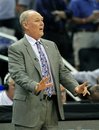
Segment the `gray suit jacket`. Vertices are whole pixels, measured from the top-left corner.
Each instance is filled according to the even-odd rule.
[[[21,125],[31,127],[35,126],[38,121],[39,121],[39,117],[40,107],[41,103],[39,99],[40,98],[40,94],[38,95],[36,95],[34,89],[36,85],[42,78],[39,62],[30,44],[25,37],[24,38],[18,41],[14,44],[12,44],[9,48],[9,72],[10,72],[12,77],[15,81],[16,82],[14,98],[13,109],[13,123]],[[63,108],[61,100],[60,91],[60,83],[65,87],[71,91],[72,93],[76,93],[74,91],[75,86],[79,85],[78,84],[74,79],[68,70],[64,65],[62,61],[61,57],[57,48],[54,42],[42,39],[41,38],[41,43],[42,43],[47,53],[50,64],[54,82],[55,87],[57,95],[58,110],[61,118],[64,119],[64,115]]]

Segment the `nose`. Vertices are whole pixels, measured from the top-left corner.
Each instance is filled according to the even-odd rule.
[[[41,19],[40,25],[44,26],[44,23]]]
[[[43,25],[44,25],[44,24],[43,20],[40,20],[40,24]]]

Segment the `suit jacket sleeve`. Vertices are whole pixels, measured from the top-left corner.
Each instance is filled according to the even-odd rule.
[[[31,91],[29,92],[34,92],[35,94],[35,87],[37,83],[36,81],[35,81],[27,75],[25,65],[24,54],[23,56],[21,50],[20,52],[20,47],[16,46],[10,46],[8,50],[9,62],[9,71],[10,73],[12,78],[14,79],[16,84],[22,87],[26,90]]]

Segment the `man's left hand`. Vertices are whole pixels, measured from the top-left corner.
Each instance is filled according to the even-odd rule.
[[[84,97],[86,94],[90,95],[90,93],[87,89],[88,85],[87,82],[84,82],[84,83],[80,85],[75,88],[75,92],[78,94],[83,94]]]

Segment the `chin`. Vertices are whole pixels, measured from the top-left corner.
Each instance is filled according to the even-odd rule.
[[[41,38],[44,34],[44,33],[43,31],[40,35]]]

